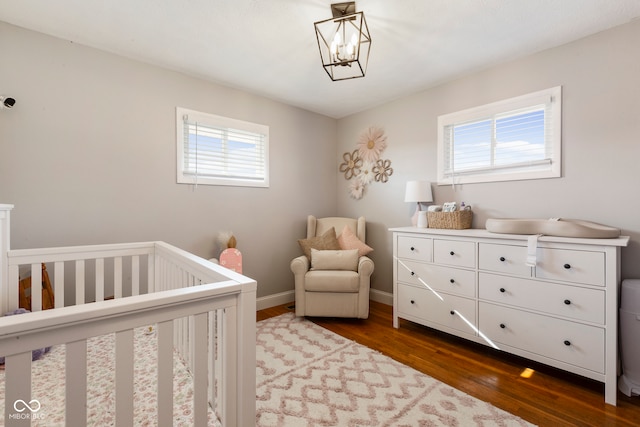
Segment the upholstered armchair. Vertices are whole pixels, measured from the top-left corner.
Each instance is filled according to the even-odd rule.
[[[374,268],[374,262],[365,255],[374,250],[365,244],[365,217],[356,219],[337,217],[317,218],[310,215],[307,220],[307,238],[297,241],[305,254],[293,259],[290,266],[295,278],[295,316],[350,317],[366,319],[369,314],[369,300],[370,278]]]

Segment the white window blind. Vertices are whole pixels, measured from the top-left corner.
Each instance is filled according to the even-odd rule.
[[[268,148],[269,128],[266,126],[198,112],[178,107],[177,111],[178,183],[195,184],[253,186],[268,187]]]
[[[438,184],[448,184],[544,178],[560,176],[561,151],[561,88],[554,88],[491,104],[438,117]]]

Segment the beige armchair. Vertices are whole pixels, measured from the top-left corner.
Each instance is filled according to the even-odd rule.
[[[290,266],[295,278],[295,316],[352,317],[366,319],[369,314],[369,301],[370,279],[375,263],[365,255],[373,249],[365,244],[365,217],[356,219],[336,217],[318,218],[310,215],[307,220],[307,238],[298,241],[305,254],[293,259]]]

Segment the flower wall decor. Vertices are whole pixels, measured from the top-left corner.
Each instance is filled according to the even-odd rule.
[[[358,158],[358,152],[359,151],[355,150],[351,153],[344,153],[343,156],[344,162],[340,166],[340,172],[344,173],[347,180],[348,180],[355,176],[359,175],[362,164],[363,164],[362,159]]]
[[[357,200],[362,198],[368,185],[374,182],[386,183],[393,172],[390,160],[386,160],[379,158],[387,146],[387,139],[383,129],[375,126],[371,126],[362,132],[358,139],[356,150],[350,153],[348,152],[343,154],[343,158],[344,162],[340,164],[339,171],[344,174],[346,180],[355,179],[349,186],[349,193],[351,197]]]
[[[372,170],[375,175],[375,181],[386,183],[388,181],[389,177],[393,172],[393,168],[391,168],[391,164],[390,160],[378,160]]]

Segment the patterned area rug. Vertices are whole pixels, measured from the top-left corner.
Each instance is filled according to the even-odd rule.
[[[266,427],[365,426],[484,426],[532,426],[528,422],[459,391],[371,349],[346,339],[303,318],[296,318],[292,312],[257,323],[257,403],[256,426]]]

